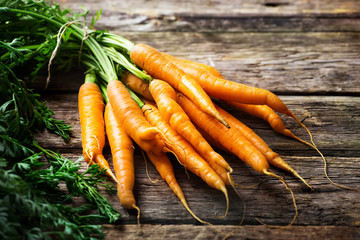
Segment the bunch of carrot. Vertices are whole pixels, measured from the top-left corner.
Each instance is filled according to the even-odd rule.
[[[56,33],[46,33],[51,28],[58,29],[56,45],[50,58],[49,68],[60,44],[66,43],[62,50],[64,55],[75,55],[88,70],[85,80],[79,91],[79,107],[83,153],[85,161],[89,164],[98,164],[117,183],[119,200],[125,208],[136,209],[140,215],[140,210],[136,203],[133,193],[135,175],[133,158],[134,150],[133,141],[143,150],[187,210],[199,221],[205,223],[190,210],[183,193],[176,180],[173,168],[167,154],[173,154],[182,166],[201,178],[211,187],[221,191],[225,196],[227,204],[226,216],[229,204],[227,186],[231,186],[236,190],[236,184],[231,175],[233,171],[232,166],[212,148],[217,146],[235,155],[254,169],[258,173],[279,179],[291,193],[296,212],[291,225],[297,216],[297,210],[294,196],[290,188],[282,178],[271,171],[270,165],[289,171],[299,178],[310,188],[312,187],[257,135],[247,126],[213,102],[212,98],[219,99],[236,108],[267,121],[276,132],[295,139],[316,149],[322,155],[314,143],[309,131],[288,108],[280,98],[268,90],[252,87],[226,80],[216,69],[206,65],[174,57],[168,54],[160,52],[145,44],[135,44],[120,36],[103,31],[87,31],[94,26],[87,27],[85,21],[80,21],[74,16],[70,18],[65,16],[69,11],[61,11],[58,5],[53,6],[45,1],[29,1],[16,1],[16,4],[3,4],[1,10],[8,19],[6,23],[8,28],[22,24],[12,23],[13,19],[34,23],[33,18],[43,25],[38,25],[39,29],[46,30],[45,37]],[[276,112],[290,116],[298,122],[310,135],[310,142],[304,141],[287,129]],[[37,52],[43,51],[42,47],[50,45],[49,39],[56,39],[52,36],[40,44],[17,49],[9,45],[14,52],[33,50]],[[110,145],[114,169],[114,174],[102,152],[107,138]],[[30,59],[37,54],[27,53],[25,58]],[[11,36],[16,33],[9,31]],[[327,177],[325,161],[325,176]]]
[[[177,181],[167,153],[173,154],[182,166],[204,180],[209,186],[224,193],[227,203],[226,217],[229,205],[227,185],[235,188],[235,183],[231,175],[233,171],[230,165],[212,146],[217,146],[230,152],[252,167],[258,173],[279,179],[291,193],[295,208],[295,215],[292,224],[297,216],[297,209],[294,195],[285,181],[270,170],[270,165],[289,171],[299,178],[311,189],[310,185],[275,152],[252,130],[239,120],[215,104],[211,98],[216,98],[257,117],[267,120],[275,131],[313,146],[297,137],[285,126],[276,112],[286,114],[301,123],[280,99],[279,97],[269,91],[226,80],[215,68],[199,63],[173,57],[144,44],[134,44],[116,35],[105,33],[99,41],[113,71],[119,69],[116,73],[117,79],[106,77],[115,75],[107,73],[105,68],[101,68],[101,61],[85,53],[83,62],[92,72],[87,74],[86,80],[79,92],[79,105],[83,150],[85,159],[89,164],[94,163],[101,165],[116,182],[118,186],[118,197],[124,208],[135,209],[141,214],[132,192],[135,178],[133,157],[134,151],[132,140],[145,152],[161,176],[167,183],[188,211],[199,221],[205,223],[192,212]],[[115,174],[113,174],[102,154],[105,138],[105,129],[110,144]],[[96,80],[95,72],[100,79]]]

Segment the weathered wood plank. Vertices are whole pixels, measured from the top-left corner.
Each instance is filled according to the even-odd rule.
[[[141,14],[146,13],[151,13],[154,15],[166,14],[176,12],[191,13],[195,14],[199,13],[234,14],[232,13],[261,14],[276,14],[281,15],[285,14],[314,13],[349,13],[360,12],[360,7],[356,0],[315,0],[299,1],[277,0],[263,0],[259,1],[247,0],[233,0],[225,2],[221,1],[212,1],[198,0],[192,1],[182,0],[156,1],[138,0],[126,1],[106,0],[108,1],[88,0],[83,1],[79,0],[57,0],[55,1],[67,7],[77,9],[81,9],[81,6],[85,6],[89,9],[96,10],[100,8],[107,9],[112,9],[116,11],[122,11],[132,13],[137,13]]]
[[[130,31],[198,31],[196,32],[208,31],[212,32],[219,31],[292,31],[359,31],[359,16],[360,8],[356,1],[349,0],[345,1],[333,0],[321,1],[317,0],[303,1],[275,1],[269,0],[265,1],[240,1],[240,0],[224,2],[220,1],[207,1],[199,0],[194,2],[174,0],[163,2],[138,0],[134,1],[123,1],[119,2],[114,0],[110,1],[76,1],[57,0],[61,5],[78,11],[82,11],[80,6],[84,6],[90,10],[90,14],[94,14],[98,9],[103,9],[103,14],[97,25],[100,28],[105,28],[113,30]]]
[[[354,240],[360,238],[360,228],[325,226],[327,227],[309,226],[295,226],[282,230],[271,229],[261,226],[242,226],[238,228],[235,226],[219,226],[217,227],[225,233],[228,233],[235,229],[230,239],[255,239],[259,240],[266,239],[274,239],[281,240],[296,239],[300,240],[311,239],[319,239],[336,240],[340,239],[347,240]],[[225,235],[218,232],[209,226],[199,226],[187,225],[183,226],[175,225],[141,225],[141,231],[137,225],[121,225],[117,226],[111,225],[105,225],[104,227],[106,235],[106,239],[110,240],[115,239],[133,240],[142,239],[150,239],[155,240],[176,238],[177,239],[195,239],[200,240],[215,239],[213,240],[223,239]]]
[[[360,33],[278,33],[274,34],[268,33],[221,33],[217,34],[185,33],[141,33],[115,32],[135,42],[143,42],[149,44],[162,51],[184,58],[215,66],[227,79],[253,86],[264,88],[279,94],[308,94],[349,95],[360,94]],[[62,73],[56,77],[53,74],[53,79],[50,85],[50,90],[59,91],[57,90],[77,91],[83,79],[82,71],[78,70],[66,75]],[[34,87],[43,88],[43,82]]]
[[[309,14],[277,16],[272,15],[268,16],[247,14],[243,15],[235,14],[231,15],[227,14],[222,15],[214,14],[177,13],[170,15],[162,15],[154,16],[113,12],[114,11],[103,11],[102,17],[95,26],[99,29],[107,29],[113,31],[155,32],[160,32],[164,31],[169,32],[228,32],[306,32],[310,31],[315,32],[346,32],[351,31],[356,32],[360,32],[360,21],[359,14],[342,14],[338,15],[328,14]],[[95,15],[95,12],[90,13]]]

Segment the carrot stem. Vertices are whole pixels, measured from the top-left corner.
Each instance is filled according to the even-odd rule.
[[[135,44],[130,41],[127,39],[122,37],[115,34],[108,33],[104,33],[102,36],[102,38],[100,40],[103,44],[108,46],[127,51],[129,53],[132,48]]]
[[[138,77],[144,81],[149,84],[152,79],[153,78],[139,69],[132,63],[123,55],[115,50],[115,48],[110,47],[106,47],[104,48],[106,52],[109,55],[113,61],[119,64],[124,67],[133,74]]]

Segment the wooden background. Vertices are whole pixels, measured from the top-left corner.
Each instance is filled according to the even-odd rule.
[[[270,90],[277,94],[313,133],[315,142],[328,160],[329,175],[335,182],[359,189],[360,168],[360,3],[355,0],[272,0],[235,0],[231,1],[205,0],[187,1],[183,0],[153,1],[140,0],[128,1],[104,0],[55,0],[64,7],[80,10],[83,5],[93,14],[102,8],[102,15],[96,27],[100,29],[107,29],[132,41],[146,43],[171,54],[215,66],[227,79]],[[182,167],[173,160],[176,175],[191,207],[199,217],[216,225],[217,229],[227,233],[235,229],[231,239],[360,239],[360,200],[358,192],[340,189],[330,184],[324,175],[323,162],[316,151],[293,140],[275,133],[266,123],[222,104],[228,110],[252,128],[317,190],[310,192],[298,179],[283,171],[274,168],[275,172],[283,176],[295,193],[299,214],[293,226],[282,230],[266,227],[255,221],[256,217],[270,225],[286,225],[293,219],[294,211],[290,194],[278,180],[270,179],[256,187],[249,189],[239,189],[247,206],[245,221],[242,226],[237,227],[244,212],[242,203],[230,187],[230,210],[228,216],[221,220],[214,218],[215,213],[222,215],[225,209],[225,200],[222,193],[209,187],[193,174],[188,178]],[[109,200],[122,214],[120,223],[103,225],[108,239],[167,239],[171,237],[178,239],[222,239],[225,235],[216,231],[213,227],[202,225],[195,221],[173,194],[164,181],[151,183],[146,174],[144,161],[138,148],[135,153],[136,179],[134,193],[141,211],[141,229],[136,224],[136,213],[124,211],[115,196],[108,196]],[[44,145],[60,152],[74,160],[81,156],[81,147],[79,118],[77,110],[77,91],[84,78],[82,71],[74,72],[54,77],[44,99],[55,112],[57,116],[73,126],[73,137],[69,143],[64,143],[58,138],[46,132],[40,134],[38,140]],[[219,151],[234,168],[234,178],[237,183],[248,186],[265,179],[234,156]],[[291,119],[283,117],[285,124],[301,138],[308,139],[307,133]],[[154,179],[160,178],[154,167],[149,165],[149,174]],[[107,146],[104,151],[106,158],[112,160]]]

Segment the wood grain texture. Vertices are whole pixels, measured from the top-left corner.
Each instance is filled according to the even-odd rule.
[[[206,1],[200,0],[191,1],[181,0],[155,1],[140,0],[124,1],[104,0],[106,1],[90,0],[83,1],[79,0],[56,0],[60,5],[74,9],[81,9],[81,6],[85,6],[89,9],[96,10],[101,8],[105,9],[109,9],[120,12],[139,13],[167,14],[177,12],[197,14],[206,13],[211,13],[231,15],[232,13],[255,14],[276,14],[280,15],[289,14],[293,15],[298,14],[307,14],[312,13],[316,14],[325,13],[330,14],[355,13],[360,11],[360,7],[355,0],[311,0],[301,1],[279,0],[259,0],[255,1],[251,0],[230,0],[225,3],[219,0],[210,0]]]
[[[323,227],[295,226],[281,231],[267,228],[262,226],[242,226],[236,229],[234,226],[218,226],[219,229],[227,233],[235,229],[231,238],[229,239],[244,239],[255,240],[274,239],[281,240],[296,239],[300,240],[311,239],[322,239],[333,240],[344,239],[342,240],[357,239],[360,237],[360,232],[359,228],[345,227],[337,227],[333,226]],[[173,238],[180,239],[191,239],[204,240],[211,239],[218,240],[222,239],[227,234],[222,234],[218,232],[211,227],[207,226],[188,226],[170,225],[143,225],[140,231],[136,225],[115,226],[111,225],[104,225],[105,231],[108,240],[119,239],[129,240],[146,239],[156,240]]]
[[[209,32],[267,31],[281,32],[286,31],[290,32],[299,31],[360,31],[360,25],[359,14],[360,8],[356,1],[348,0],[344,1],[336,0],[316,0],[298,1],[276,0],[264,0],[258,1],[246,0],[218,1],[205,1],[201,0],[193,1],[178,0],[164,1],[147,1],[143,0],[127,1],[116,1],[112,0],[102,1],[90,0],[84,1],[76,0],[72,1],[66,0],[57,0],[61,5],[82,12],[81,6],[85,5],[92,15],[100,9],[104,10],[102,16],[97,25],[97,27],[120,31],[133,31],[137,32],[152,31],[186,31]]]

